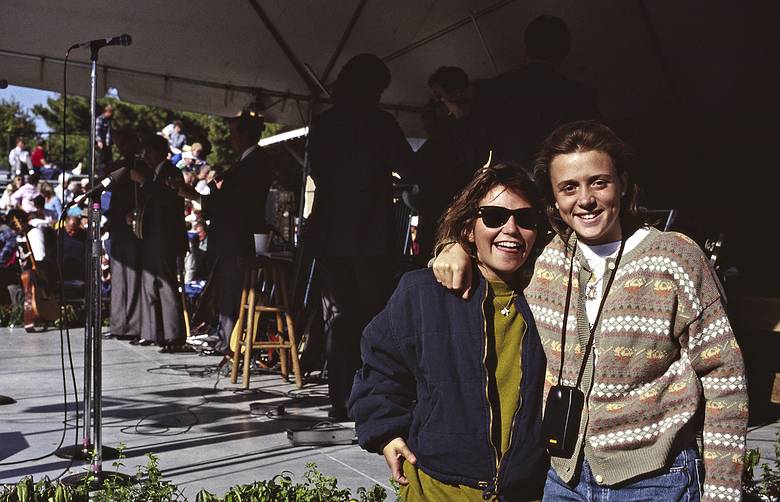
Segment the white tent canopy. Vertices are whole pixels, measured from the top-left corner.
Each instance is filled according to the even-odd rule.
[[[573,48],[561,71],[598,89],[602,113],[613,119],[648,115],[662,105],[685,109],[743,106],[778,102],[780,41],[776,24],[780,16],[780,3],[768,1],[676,1],[486,0],[236,0],[97,1],[4,0],[0,34],[0,76],[11,84],[56,91],[62,90],[62,61],[66,49],[76,42],[128,33],[134,38],[131,47],[107,47],[100,51],[99,93],[115,86],[123,100],[220,115],[231,115],[255,100],[269,119],[294,126],[306,124],[313,82],[305,77],[304,64],[325,81],[330,83],[346,60],[357,53],[372,52],[386,59],[394,78],[382,101],[397,114],[408,135],[420,132],[419,118],[407,112],[419,109],[428,100],[427,77],[440,65],[462,66],[472,78],[486,78],[516,66],[521,55],[523,29],[531,19],[543,13],[561,16],[571,26]],[[88,93],[88,49],[76,49],[71,55],[73,65],[68,73],[69,93]]]

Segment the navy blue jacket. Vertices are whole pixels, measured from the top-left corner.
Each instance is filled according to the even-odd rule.
[[[481,488],[507,497],[541,495],[549,461],[540,438],[545,357],[528,304],[521,294],[514,303],[528,325],[523,341],[521,363],[522,372],[520,407],[515,419],[510,448],[496,470],[496,451],[491,442],[490,427],[491,413],[487,395],[487,370],[484,363],[486,346],[484,305],[487,295],[486,281],[478,274],[479,283],[468,302],[449,292],[436,281],[430,269],[406,273],[384,310],[373,319],[362,334],[361,351],[364,365],[356,375],[349,405],[351,416],[355,419],[359,443],[364,449],[381,453],[382,446],[395,437],[403,437],[417,458],[417,466],[429,475],[443,482]]]

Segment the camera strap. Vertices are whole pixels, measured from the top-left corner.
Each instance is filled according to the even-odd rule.
[[[575,387],[579,388],[584,374],[585,366],[594,342],[594,337],[602,312],[607,297],[617,272],[618,267],[623,254],[625,244],[625,240],[621,239],[621,243],[615,260],[614,269],[608,281],[605,285],[600,304],[595,318],[590,328],[590,334],[585,349],[577,380]],[[574,263],[577,247],[577,241],[575,243],[570,263],[570,268],[561,334],[561,358],[557,385],[561,385],[562,375],[564,365],[565,357],[566,331],[570,305],[572,289],[572,283]]]

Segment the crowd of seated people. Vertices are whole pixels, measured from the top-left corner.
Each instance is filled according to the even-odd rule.
[[[46,286],[55,292],[60,280],[70,284],[83,284],[87,270],[85,260],[87,209],[71,204],[73,200],[91,188],[86,170],[81,163],[74,170],[63,170],[47,161],[44,141],[38,141],[31,153],[24,138],[18,138],[8,157],[9,167],[7,183],[0,196],[0,304],[18,304],[21,300],[20,271],[30,268],[33,259]],[[175,120],[170,137],[160,132],[170,146],[169,159],[181,174],[183,180],[203,193],[209,193],[208,183],[213,180],[218,171],[205,162],[204,148],[201,143],[186,144],[186,137],[181,130],[181,122]],[[186,279],[202,281],[208,276],[209,261],[206,257],[208,223],[202,219],[199,208],[189,204],[181,216],[192,244],[185,260],[180,260],[182,268],[186,262]],[[101,240],[105,251],[101,266],[103,270],[103,294],[110,298],[111,282],[110,265],[111,227],[108,217],[112,194],[109,189],[101,198],[104,215],[101,224]],[[117,162],[107,168],[120,167]]]

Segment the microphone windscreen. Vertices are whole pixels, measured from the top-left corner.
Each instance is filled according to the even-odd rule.
[[[8,86],[8,81],[4,79],[0,79],[0,89],[6,89]]]
[[[122,180],[127,176],[129,172],[129,166],[125,166],[111,172],[108,176],[113,184]]]
[[[120,45],[124,46],[128,46],[131,45],[132,41],[132,37],[128,34],[125,33],[120,36]]]

